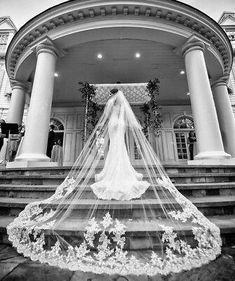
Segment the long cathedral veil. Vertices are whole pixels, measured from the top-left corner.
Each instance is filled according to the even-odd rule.
[[[142,129],[123,93],[119,91],[110,98],[99,121],[67,177],[57,188],[55,194],[46,200],[30,203],[7,228],[9,239],[20,253],[32,259],[55,266],[87,272],[128,275],[132,274],[139,275],[144,274],[152,276],[158,274],[166,275],[172,272],[177,272],[201,266],[216,258],[221,251],[221,241],[219,228],[212,223],[187,199],[178,191],[168,177],[151,146],[143,134]],[[129,148],[135,144],[139,158],[138,167],[128,162],[131,158]]]

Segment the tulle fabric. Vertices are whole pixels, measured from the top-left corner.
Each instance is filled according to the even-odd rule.
[[[95,175],[96,183],[92,184],[91,187],[93,191],[99,199],[104,199],[109,200],[113,199],[118,200],[130,200],[134,198],[139,198],[146,190],[150,185],[147,181],[143,181],[143,174],[136,172],[131,163],[128,155],[126,146],[125,142],[125,138],[126,124],[124,116],[124,103],[119,98],[113,108],[108,124],[109,146],[108,151],[103,170],[98,174]]]
[[[159,274],[164,275],[201,266],[216,258],[221,251],[221,241],[219,228],[208,220],[191,202],[180,193],[169,179],[151,146],[143,134],[142,129],[123,93],[119,92],[110,98],[99,121],[70,172],[63,182],[57,188],[55,194],[45,200],[30,203],[7,228],[9,239],[19,252],[32,259],[58,267],[87,272],[128,275],[128,274],[153,276]],[[131,150],[134,143],[140,156],[138,168],[131,157]]]

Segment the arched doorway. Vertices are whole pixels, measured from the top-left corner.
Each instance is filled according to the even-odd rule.
[[[50,121],[50,125],[54,125],[55,138],[55,142],[56,141],[60,140],[61,141],[61,145],[63,146],[64,134],[64,124],[63,126],[62,122],[55,118],[51,118]]]
[[[173,126],[176,144],[178,161],[183,162],[190,159],[189,151],[188,148],[187,141],[189,134],[190,131],[194,131],[194,124],[193,119],[191,116],[187,116],[183,115],[185,116],[181,116],[176,119]]]

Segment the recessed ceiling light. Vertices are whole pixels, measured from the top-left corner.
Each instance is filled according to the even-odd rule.
[[[58,73],[54,73],[54,77],[58,77],[59,76]]]
[[[181,75],[185,74],[185,72],[186,71],[182,70],[180,72]]]
[[[97,56],[98,59],[102,59],[103,57],[104,56],[100,53],[98,53]]]
[[[138,58],[142,57],[141,56],[141,55],[138,51],[136,54],[135,52],[135,57]]]
[[[191,94],[188,92],[185,94],[188,96]]]

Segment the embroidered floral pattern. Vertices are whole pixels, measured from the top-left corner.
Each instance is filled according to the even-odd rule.
[[[64,198],[71,194],[76,187],[76,180],[73,178],[66,178],[64,182],[60,185],[58,186],[54,195],[47,199],[47,201],[51,201],[55,199],[59,199]]]
[[[89,271],[94,273],[148,275],[167,274],[200,266],[216,258],[221,250],[221,242],[219,229],[202,215],[195,206],[178,191],[166,174],[148,141],[144,137],[140,125],[123,93],[117,90],[117,95],[109,99],[99,123],[87,142],[84,146],[73,167],[63,183],[57,187],[56,192],[48,199],[29,204],[11,224],[7,226],[8,237],[17,251],[34,260],[73,270]],[[142,158],[138,160],[140,174],[132,165],[130,157],[134,145]],[[105,150],[105,157],[101,156]]]
[[[7,228],[9,238],[18,251],[29,257],[33,260],[38,260],[41,262],[46,262],[52,265],[75,270],[91,271],[97,273],[118,274],[135,274],[139,275],[144,274],[151,275],[162,274],[166,275],[172,272],[178,272],[202,265],[215,258],[220,252],[220,248],[221,242],[218,228],[211,223],[202,215],[195,216],[192,203],[188,203],[185,209],[181,212],[171,212],[170,215],[176,220],[183,220],[192,218],[194,223],[198,223],[201,227],[192,227],[194,237],[197,242],[197,247],[193,248],[184,241],[178,238],[177,234],[172,227],[159,224],[163,231],[162,236],[162,241],[165,246],[165,254],[164,258],[155,252],[152,251],[147,260],[142,261],[131,254],[124,250],[125,244],[126,226],[118,220],[113,220],[108,212],[104,217],[102,221],[98,222],[94,217],[89,220],[84,235],[84,241],[78,246],[73,247],[69,246],[66,250],[62,249],[59,239],[50,250],[45,248],[45,235],[42,230],[54,224],[54,220],[41,225],[37,227],[30,225],[31,217],[37,215],[42,214],[42,209],[36,205],[28,206]],[[53,210],[44,215],[44,222],[54,215]],[[42,216],[38,216],[38,222],[43,222]],[[29,236],[33,234],[33,241]],[[24,223],[21,222],[24,217]]]

